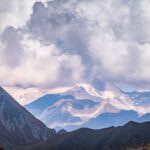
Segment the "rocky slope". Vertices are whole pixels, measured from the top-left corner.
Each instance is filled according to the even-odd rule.
[[[6,149],[14,148],[15,147],[19,146],[23,146],[39,142],[47,139],[51,136],[55,134],[55,130],[52,130],[46,127],[42,122],[37,119],[31,114],[23,107],[16,102],[4,89],[0,87],[0,146],[2,146]]]

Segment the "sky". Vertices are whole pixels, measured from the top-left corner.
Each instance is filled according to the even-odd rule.
[[[0,4],[0,80],[1,86],[15,88],[26,88],[51,89],[61,87],[72,86],[79,83],[86,83],[96,87],[100,88],[107,82],[122,87],[140,89],[150,89],[150,6],[150,0],[75,0],[44,0],[40,1],[34,0],[1,0]]]

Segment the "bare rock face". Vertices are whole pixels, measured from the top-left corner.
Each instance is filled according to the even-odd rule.
[[[47,139],[51,136],[55,134],[55,130],[50,129],[48,128],[41,122],[32,115],[23,107],[14,100],[14,98],[9,95],[4,89],[0,87],[0,146],[2,146],[7,149],[16,147],[20,146],[24,146],[39,142],[39,141],[43,141]]]

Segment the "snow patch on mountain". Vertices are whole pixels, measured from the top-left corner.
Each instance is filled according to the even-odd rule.
[[[105,89],[100,91],[89,85],[85,84],[80,84],[73,87],[71,87],[68,91],[68,88],[65,92],[59,93],[56,94],[60,95],[60,98],[56,100],[53,104],[49,106],[48,103],[50,102],[46,103],[47,107],[43,110],[39,118],[40,119],[50,127],[59,128],[63,126],[63,128],[68,129],[66,128],[72,126],[76,126],[80,127],[83,124],[90,120],[98,117],[106,113],[116,113],[116,114],[122,111],[122,110],[127,111],[132,111],[136,112],[139,117],[144,115],[148,113],[150,113],[150,106],[148,101],[147,100],[149,96],[148,94],[143,95],[139,95],[137,100],[136,101],[135,97],[138,97],[134,95],[134,99],[133,98],[133,94],[123,92],[122,90],[115,86],[108,84],[106,84]],[[142,105],[138,105],[135,103],[137,103],[142,100],[141,99],[145,100],[145,103],[143,101]],[[40,102],[41,101],[45,99],[40,98]],[[147,103],[147,105],[143,105],[143,104]],[[34,107],[34,102],[33,105]]]

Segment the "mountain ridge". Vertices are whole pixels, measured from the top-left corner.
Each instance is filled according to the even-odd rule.
[[[74,130],[83,126],[87,124],[90,120],[97,119],[101,114],[102,116],[106,113],[109,113],[111,117],[111,113],[116,113],[116,115],[120,115],[119,114],[122,110],[129,111],[134,111],[138,114],[135,120],[137,120],[139,116],[144,116],[142,121],[148,121],[150,120],[150,116],[148,114],[150,111],[150,107],[146,104],[148,103],[148,99],[150,96],[148,93],[144,94],[139,92],[138,99],[135,99],[137,94],[136,92],[136,95],[132,93],[127,92],[123,92],[121,89],[114,86],[110,85],[107,84],[106,88],[103,90],[99,91],[93,87],[86,85],[83,86],[81,85],[71,88],[65,92],[61,93],[55,94],[56,97],[60,97],[56,99],[54,97],[53,99],[53,94],[47,95],[46,94],[47,98],[45,98],[45,96],[38,99],[26,106],[27,109],[50,127],[56,128],[58,127],[54,126],[60,124],[58,128],[63,128],[67,130]],[[92,106],[94,107],[88,107],[85,102],[82,109],[84,110],[84,112],[80,109],[77,108],[79,107],[75,107],[74,103],[78,103],[80,101],[87,101],[88,98],[91,102],[95,103],[97,104]],[[78,117],[81,121],[79,122],[77,121],[73,128],[72,124],[69,125],[65,120],[69,120],[74,117]],[[59,117],[54,122],[54,119],[50,117],[52,116],[57,116],[57,111],[52,111],[55,109],[60,111]],[[61,119],[64,115],[63,116],[64,113],[71,114],[62,122]],[[43,102],[44,104],[44,109],[40,109],[39,106],[40,108]],[[36,113],[36,110],[40,112],[38,116]],[[55,104],[60,104],[64,107],[58,107],[60,106]],[[100,123],[97,127],[97,129],[101,127]],[[130,120],[134,120],[134,118],[129,117],[132,119]],[[123,122],[127,124],[126,120]],[[88,126],[88,127],[93,128],[92,126]],[[147,113],[147,119],[145,116]],[[64,100],[66,101],[64,104]],[[121,117],[124,118],[124,116]]]
[[[9,149],[17,146],[21,146],[28,145],[39,142],[40,141],[48,139],[51,136],[55,134],[55,130],[50,129],[45,126],[42,122],[37,119],[31,114],[23,107],[18,103],[16,102],[14,98],[10,95],[1,87],[0,88],[0,125],[1,131],[5,131],[3,135],[5,136],[1,136],[0,141],[2,141],[4,142],[0,144],[6,149]],[[11,139],[10,145],[7,141],[10,139]],[[7,146],[6,142],[7,143],[9,144]]]
[[[87,128],[82,128],[71,132],[58,135],[44,142],[37,144],[39,145],[34,145],[30,147],[27,147],[27,149],[28,150],[56,150],[65,150],[69,149],[76,150],[125,150],[132,148],[135,148],[142,147],[150,143],[150,122],[139,123],[133,122],[135,121],[131,121],[129,122],[123,126],[115,127],[114,126],[107,128],[95,130]],[[19,149],[22,150],[26,150],[26,149]]]

